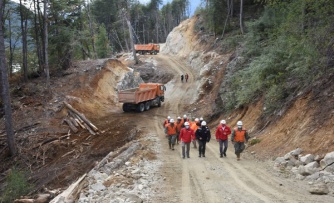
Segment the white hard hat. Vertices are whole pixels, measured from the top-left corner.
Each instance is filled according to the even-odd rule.
[[[197,118],[195,118],[195,121],[199,121],[199,119]]]
[[[202,116],[199,120],[203,120],[202,121],[204,120]]]
[[[204,121],[202,121],[201,125],[204,126],[206,126],[206,122]]]
[[[225,120],[221,120],[220,123],[222,124],[226,124],[226,121]]]
[[[168,115],[167,119],[171,119],[170,115],[169,117]]]
[[[181,119],[180,115],[179,117],[177,117],[178,120],[182,120]]]
[[[174,119],[170,119],[170,123],[174,123]]]
[[[185,126],[189,126],[189,122],[185,122],[184,124]]]
[[[185,115],[183,115],[183,118],[187,118],[187,116]]]
[[[243,125],[242,121],[238,121],[237,124],[238,126],[242,126]]]

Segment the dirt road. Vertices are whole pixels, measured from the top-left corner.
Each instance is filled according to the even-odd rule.
[[[233,151],[233,146],[229,142],[229,148],[227,153],[227,157],[219,158],[219,146],[214,138],[215,126],[211,126],[211,131],[213,138],[207,145],[206,158],[199,158],[197,149],[191,148],[189,159],[181,159],[181,145],[177,145],[176,150],[173,151],[168,148],[167,140],[164,136],[162,123],[166,116],[170,115],[173,119],[186,113],[184,109],[191,104],[192,99],[196,96],[196,88],[193,88],[195,80],[194,75],[191,71],[182,61],[175,58],[159,54],[157,57],[158,63],[171,69],[175,72],[175,76],[173,80],[167,84],[166,100],[161,108],[156,108],[137,116],[144,119],[139,119],[139,125],[145,124],[150,131],[157,135],[162,147],[158,153],[157,157],[164,162],[160,172],[165,178],[164,184],[156,185],[154,189],[158,191],[158,195],[153,198],[151,202],[241,202],[334,202],[334,197],[330,196],[315,196],[308,193],[309,186],[306,182],[293,179],[284,178],[283,175],[279,175],[272,171],[272,166],[267,162],[260,162],[254,159],[251,155],[243,154],[241,161],[237,161]],[[188,83],[181,83],[180,78],[181,73],[189,73],[189,79]]]

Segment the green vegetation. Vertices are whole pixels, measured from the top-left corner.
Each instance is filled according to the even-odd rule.
[[[6,186],[4,191],[1,197],[0,198],[0,203],[5,203],[12,202],[17,198],[28,193],[32,189],[32,185],[29,184],[27,179],[25,173],[16,168],[13,168],[10,173],[6,179]]]
[[[249,143],[251,146],[261,142],[261,139],[256,138],[251,140],[250,139]]]
[[[242,36],[236,33],[236,29],[234,28],[235,35],[231,38],[229,33],[222,41],[222,51],[228,51],[237,43],[232,43],[235,39],[240,40],[242,51],[238,53],[237,64],[233,72],[232,76],[227,83],[230,91],[225,97],[225,110],[230,110],[264,99],[265,113],[272,113],[286,100],[301,90],[307,87],[320,78],[325,77],[329,72],[333,72],[333,58],[332,54],[334,47],[334,29],[333,25],[334,13],[334,1],[326,0],[313,1],[309,0],[298,0],[294,1],[268,1],[263,10],[261,17],[246,21],[247,32]],[[256,4],[250,6],[260,6]]]

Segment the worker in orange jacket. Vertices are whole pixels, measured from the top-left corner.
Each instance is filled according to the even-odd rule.
[[[199,123],[199,119],[197,118],[195,118],[194,122],[192,122],[190,123],[190,127],[194,132],[195,134],[196,132],[196,130],[202,125]],[[194,148],[197,148],[196,143],[196,137],[194,136],[192,140],[192,141]]]
[[[175,150],[174,149],[175,142],[177,135],[177,128],[174,122],[174,119],[170,119],[170,123],[168,124],[167,125],[165,129],[165,133],[167,138],[168,138],[169,149]]]
[[[186,154],[188,159],[189,158],[190,158],[189,154],[190,150],[190,144],[192,140],[192,139],[195,135],[194,131],[190,128],[190,126],[189,122],[185,122],[184,125],[185,127],[181,129],[181,130],[180,134],[179,139],[182,143],[182,157],[184,160],[185,156]]]
[[[226,158],[226,153],[228,146],[228,135],[231,134],[231,128],[226,125],[226,121],[225,120],[221,120],[219,125],[216,130],[216,134],[215,134],[217,142],[219,142],[220,157],[223,158],[224,155]]]
[[[164,120],[163,126],[164,128],[168,125],[166,124],[169,124],[171,117],[169,115],[166,120]]]
[[[245,148],[245,141],[247,144],[249,137],[248,133],[246,129],[241,126],[243,125],[242,121],[238,121],[237,123],[237,127],[234,128],[232,132],[232,135],[231,140],[234,145],[235,151],[236,156],[237,154],[237,159],[239,162],[240,158],[240,155],[243,151]]]
[[[183,125],[183,122],[180,116],[179,118],[178,116],[176,124],[177,130],[177,134],[176,141],[178,145],[179,140],[179,136],[181,129]]]
[[[184,126],[185,122],[188,122],[190,124],[189,118],[188,120],[186,113],[185,116],[184,114],[182,120],[183,124],[182,127],[186,127]]]

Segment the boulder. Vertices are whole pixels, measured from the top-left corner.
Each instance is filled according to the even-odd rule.
[[[304,151],[300,148],[298,148],[294,150],[289,153],[293,156],[298,156]]]
[[[318,171],[317,167],[320,165],[316,162],[312,162],[305,166],[301,165],[298,168],[298,172],[300,175],[307,176],[311,175]]]
[[[329,152],[331,153],[326,154],[324,158],[324,159],[321,160],[320,163],[321,168],[326,168],[324,169],[328,172],[334,172],[334,152]]]
[[[314,155],[310,154],[308,154],[306,155],[299,158],[301,159],[299,159],[302,163],[306,165],[314,161]]]
[[[325,195],[329,193],[329,190],[326,184],[324,183],[319,183],[312,185],[309,191],[312,194],[321,195]]]

